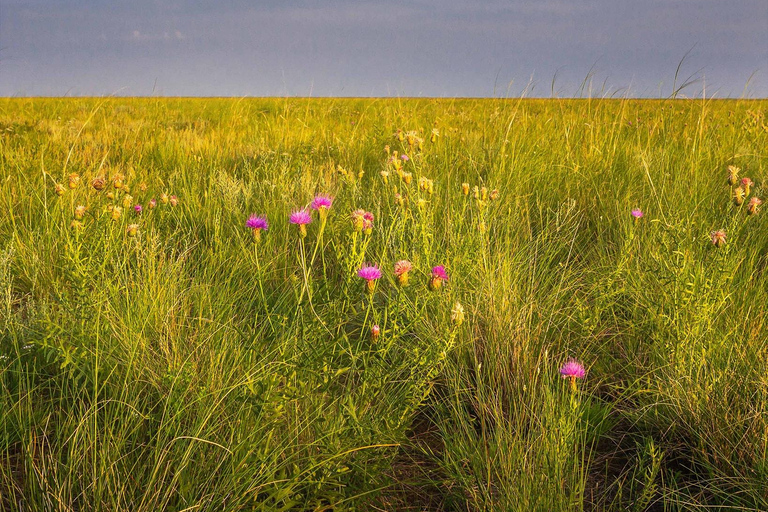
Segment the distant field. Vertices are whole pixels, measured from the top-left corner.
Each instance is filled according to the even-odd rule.
[[[23,511],[391,511],[768,510],[768,203],[768,101],[310,99],[0,99],[0,509]]]

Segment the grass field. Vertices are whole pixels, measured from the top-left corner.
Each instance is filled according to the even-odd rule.
[[[768,223],[758,201],[768,197],[768,101],[309,99],[0,99],[0,507],[7,511],[211,511],[388,510],[393,511],[768,510]],[[585,366],[585,378],[562,378],[561,367],[572,359]],[[330,208],[310,208],[316,195],[333,197]]]

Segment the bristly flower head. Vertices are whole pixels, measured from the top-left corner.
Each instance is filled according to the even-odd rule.
[[[305,238],[307,234],[306,225],[312,222],[311,214],[305,209],[295,211],[290,215],[289,222],[299,226],[300,238]]]
[[[748,177],[744,177],[741,181],[741,184],[745,192],[745,196],[749,196],[751,189],[751,188],[754,184],[752,180]]]
[[[375,265],[366,265],[358,270],[358,276],[366,281],[366,289],[367,293],[371,293],[375,290],[376,280],[380,279],[382,276],[381,270]]]
[[[576,379],[581,379],[585,377],[586,371],[581,363],[574,359],[570,359],[561,367],[560,372],[561,376],[570,380],[571,387],[572,391],[576,391]]]
[[[394,266],[394,272],[396,276],[397,280],[399,286],[405,286],[408,282],[409,277],[409,273],[412,269],[412,263],[407,260],[401,260],[396,262]]]
[[[630,213],[633,218],[638,219],[642,218],[644,216],[644,212],[643,214],[642,210],[635,208],[637,209],[632,209]]]
[[[135,213],[138,214],[139,214],[142,212],[143,208],[141,204],[135,204],[133,208]]]
[[[157,205],[157,200],[153,198],[149,201],[148,206],[150,209],[154,209]]]
[[[377,341],[380,336],[381,332],[381,328],[377,325],[373,325],[371,329],[371,337],[373,342]]]
[[[296,225],[305,225],[311,223],[312,221],[310,213],[305,209],[295,211],[290,215],[289,222]]]
[[[728,184],[732,186],[735,185],[738,180],[738,176],[741,169],[737,167],[732,165],[729,165],[727,169],[728,171],[728,181],[727,179]]]
[[[358,276],[363,279],[370,281],[380,279],[382,275],[381,270],[375,265],[366,265],[358,270]]]
[[[257,216],[256,214],[252,214],[246,221],[246,227],[256,230],[268,230],[268,222],[266,216]]]
[[[574,359],[571,359],[561,367],[560,372],[563,378],[578,378],[580,379],[585,377],[586,373],[585,369],[581,363]]]
[[[74,212],[74,216],[76,220],[82,220],[86,212],[87,208],[83,205],[79,205],[75,208]]]
[[[753,215],[757,213],[759,210],[760,205],[762,204],[762,200],[757,197],[752,197],[748,203],[747,212],[749,215]]]
[[[137,234],[139,226],[138,224],[129,224],[126,229],[127,234],[129,237],[133,237]]]
[[[401,159],[405,162],[409,161],[410,159],[407,154],[402,154],[401,157]]]
[[[253,234],[254,239],[255,243],[261,240],[261,231],[264,230],[264,231],[268,230],[268,224],[266,216],[257,216],[256,214],[252,214],[246,221],[246,227],[251,229]]]
[[[448,276],[444,266],[443,265],[439,265],[432,268],[432,271],[429,285],[430,289],[434,291],[438,289],[442,286],[442,282],[448,280]]]
[[[733,194],[733,200],[735,205],[740,206],[743,202],[746,196],[746,193],[743,187],[739,186],[734,189]]]
[[[726,242],[726,235],[725,231],[721,230],[717,230],[710,233],[710,237],[713,244],[718,248],[722,247]]]
[[[330,209],[333,202],[333,198],[328,196],[322,195],[317,195],[313,200],[310,206],[312,209],[321,211],[325,209]]]

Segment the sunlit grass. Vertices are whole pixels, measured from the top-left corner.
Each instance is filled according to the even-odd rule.
[[[0,501],[7,510],[522,510],[760,510],[768,510],[768,274],[768,225],[759,200],[766,197],[767,101],[345,100],[3,99],[0,108],[0,398],[2,408]],[[584,376],[575,368],[560,370],[571,358],[584,365]]]

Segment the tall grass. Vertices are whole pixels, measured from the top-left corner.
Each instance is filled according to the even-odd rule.
[[[0,507],[9,510],[522,510],[767,510],[768,499],[768,348],[766,344],[768,229],[763,212],[747,215],[749,197],[766,198],[766,101],[494,100],[347,100],[5,99],[0,102],[0,407]],[[326,222],[315,215],[305,239],[287,218],[320,192],[335,197]],[[746,202],[734,206],[726,169],[733,164],[754,182]],[[585,363],[588,376],[573,389],[557,370],[570,357]],[[355,272],[368,262],[384,272],[371,295]],[[267,215],[270,226],[257,243],[244,222],[251,213]],[[358,208],[374,214],[371,234],[356,230],[350,214]],[[413,262],[409,285],[399,287],[392,266],[402,258]],[[431,267],[445,264],[450,280],[437,290],[429,290]],[[710,232],[725,229],[726,245],[714,247]],[[81,225],[72,225],[77,205],[87,206]],[[106,178],[102,192],[90,186],[94,177]],[[645,215],[636,221],[628,212],[640,207]],[[121,175],[129,190],[112,186]]]

